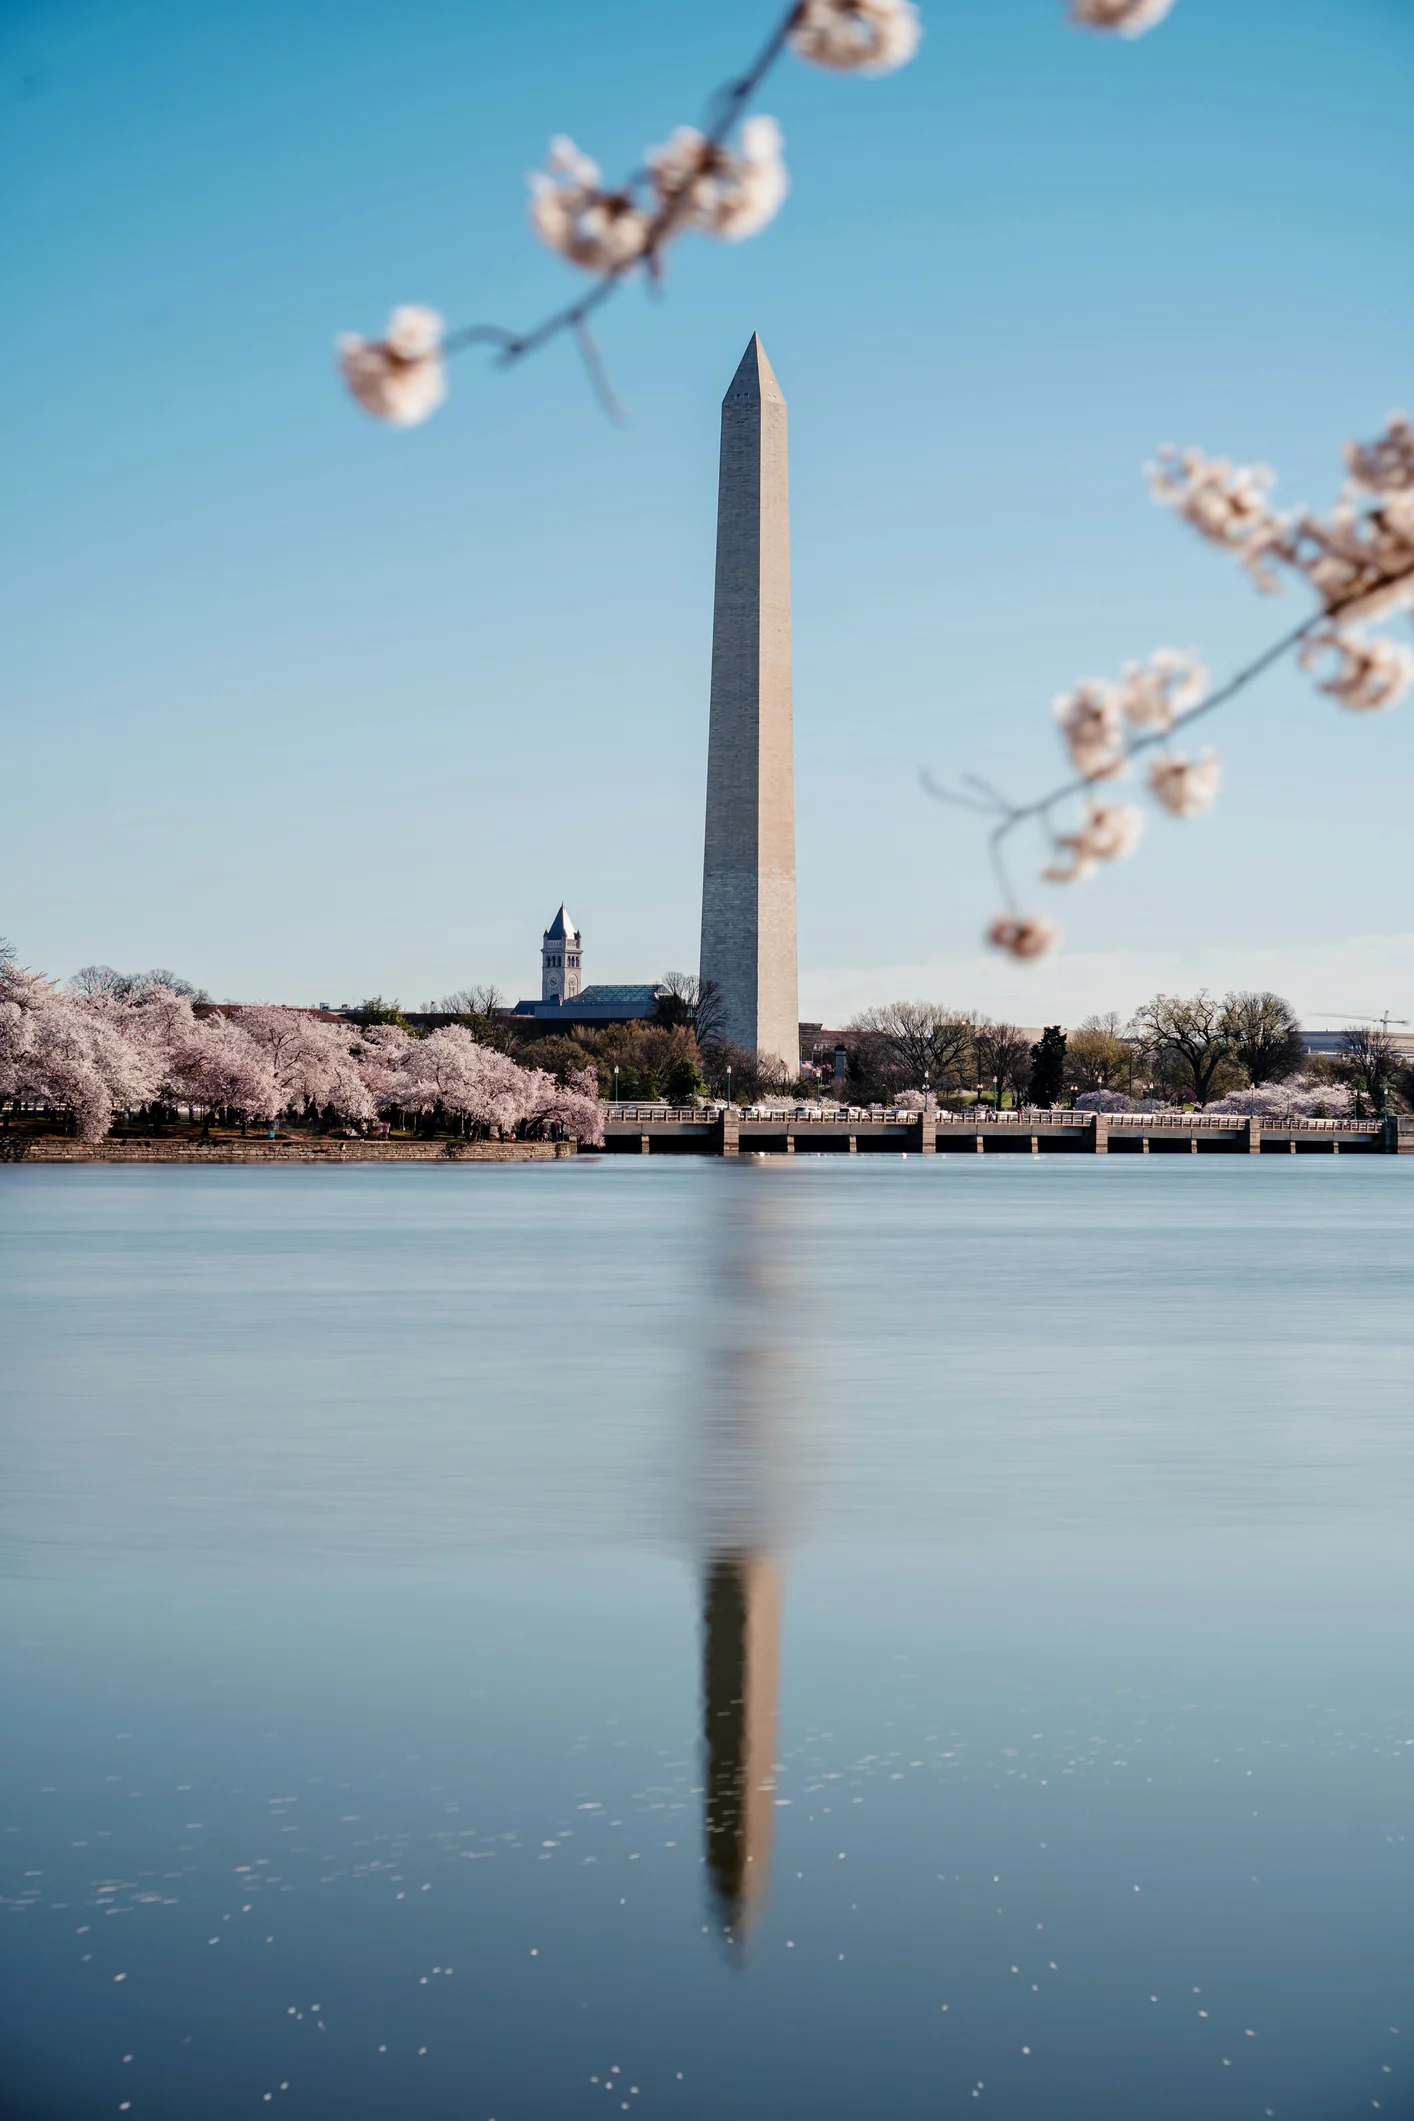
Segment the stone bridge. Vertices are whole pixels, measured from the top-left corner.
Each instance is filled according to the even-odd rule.
[[[605,1149],[608,1153],[717,1155],[823,1153],[1126,1154],[1414,1154],[1414,1120],[1283,1119],[1203,1114],[1103,1114],[1048,1110],[961,1115],[946,1111],[914,1112],[871,1108],[824,1114],[806,1105],[787,1111],[605,1104]]]

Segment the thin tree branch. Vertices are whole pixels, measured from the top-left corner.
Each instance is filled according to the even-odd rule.
[[[599,402],[609,417],[619,422],[625,417],[615,397],[599,349],[584,330],[588,318],[614,296],[638,265],[645,267],[651,284],[658,281],[662,248],[687,210],[689,201],[685,195],[668,202],[651,221],[642,252],[613,273],[603,275],[589,291],[522,333],[496,324],[476,324],[453,331],[442,340],[442,355],[450,356],[480,344],[499,348],[498,367],[511,367],[567,331],[576,337]],[[721,149],[756,89],[784,53],[791,30],[802,11],[803,0],[792,0],[746,73],[716,90],[709,100],[703,129],[704,154]],[[623,186],[626,193],[647,180],[649,173],[640,167]]]
[[[626,416],[615,396],[599,349],[587,322],[582,319],[574,326],[575,337],[594,391],[602,409],[615,424],[624,425]]]
[[[1099,780],[1113,777],[1077,775],[1043,796],[1023,804],[1016,804],[974,774],[962,775],[963,788],[950,788],[938,783],[926,771],[920,776],[924,789],[937,800],[993,816],[997,821],[988,837],[988,853],[1007,911],[1015,917],[1019,908],[1004,855],[1004,843],[1020,825],[1040,820],[1055,846],[1057,837],[1050,823],[1051,813],[1060,805],[1094,789]],[[1231,701],[1323,624],[1339,619],[1339,607],[1322,609],[1309,616],[1187,711],[1175,717],[1169,727],[1130,738],[1125,746],[1122,763],[1169,743],[1180,731]]]

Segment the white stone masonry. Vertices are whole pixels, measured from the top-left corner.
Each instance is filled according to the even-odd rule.
[[[786,402],[759,340],[754,334],[722,403],[719,490],[700,972],[720,990],[725,1036],[798,1074],[799,1062]]]

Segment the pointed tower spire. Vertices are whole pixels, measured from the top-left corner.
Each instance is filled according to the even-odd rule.
[[[725,1036],[783,1067],[792,1080],[799,1071],[786,402],[760,340],[754,333],[722,402],[719,491],[700,971],[718,990]]]
[[[578,997],[582,984],[582,939],[563,903],[542,938],[542,1002],[561,1003]]]

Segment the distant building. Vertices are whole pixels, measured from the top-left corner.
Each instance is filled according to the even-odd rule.
[[[582,986],[583,940],[563,904],[542,937],[542,993],[539,1000],[520,1000],[510,1014],[513,1019],[562,1026],[567,1030],[576,1025],[597,1026],[652,1018],[656,1012],[660,990],[657,983]]]
[[[1338,1057],[1345,1054],[1347,1029],[1312,1030],[1302,1027],[1299,1033],[1308,1054],[1313,1057]],[[1389,1029],[1387,1033],[1391,1046],[1401,1055],[1414,1057],[1414,1033]],[[1357,1024],[1352,1028],[1377,1030],[1382,1027],[1375,1019],[1366,1024]]]
[[[579,997],[581,986],[582,941],[563,903],[542,939],[542,1003],[558,1004]]]

